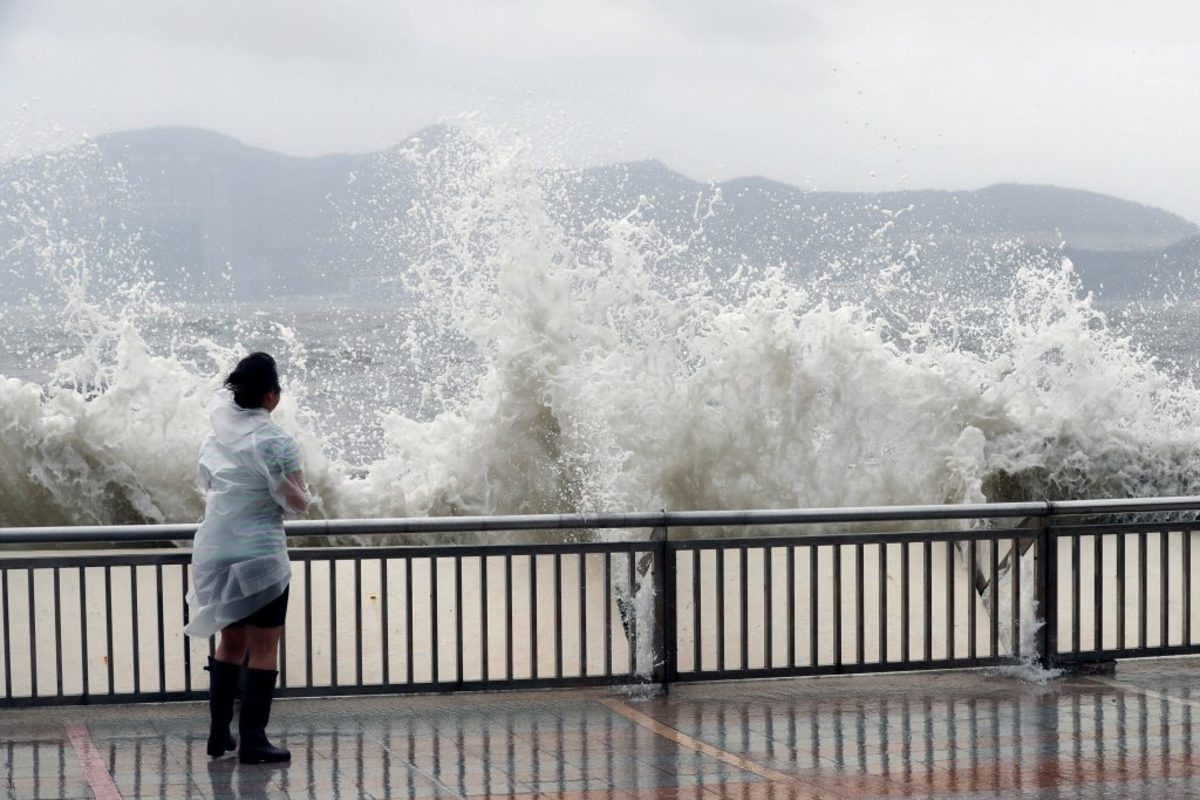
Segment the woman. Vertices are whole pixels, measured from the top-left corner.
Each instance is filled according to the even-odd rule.
[[[192,585],[187,597],[191,620],[184,630],[189,636],[207,638],[220,631],[219,647],[209,660],[211,725],[206,752],[216,758],[237,747],[229,731],[239,672],[248,653],[249,659],[239,718],[240,763],[273,763],[290,761],[290,751],[272,746],[265,735],[276,680],[278,644],[285,620],[291,572],[282,519],[305,512],[309,499],[296,441],[271,420],[270,414],[278,405],[281,392],[275,360],[267,353],[254,353],[241,360],[208,406],[213,430],[200,449],[198,473],[206,495],[205,517],[194,538]]]

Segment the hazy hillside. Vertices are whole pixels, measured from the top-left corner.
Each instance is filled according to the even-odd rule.
[[[1064,254],[1073,261],[1086,284],[1091,287],[1102,287],[1104,295],[1118,297],[1144,295],[1152,297],[1178,293],[1188,295],[1195,295],[1200,271],[1200,235],[1167,247],[1133,252],[1110,252],[1072,248],[1066,248]]]
[[[417,174],[380,154],[295,158],[247,146],[223,135],[193,129],[163,128],[106,135],[84,157],[52,154],[0,167],[0,291],[13,295],[45,279],[37,261],[68,258],[72,236],[118,263],[135,250],[144,256],[143,271],[154,276],[169,295],[256,298],[285,294],[378,293],[378,275],[403,270],[408,255],[356,219],[400,218],[416,188]],[[1098,194],[1054,187],[1005,184],[967,192],[921,191],[872,194],[813,192],[754,176],[712,185],[694,181],[653,160],[547,176],[557,188],[553,210],[567,225],[626,216],[634,207],[679,241],[700,235],[711,267],[747,262],[785,265],[799,276],[836,262],[869,267],[910,256],[920,244],[920,267],[949,274],[969,271],[996,243],[1018,239],[1032,247],[1066,244],[1088,282],[1115,292],[1136,293],[1183,269],[1200,266],[1199,227],[1165,211]],[[444,128],[423,132],[427,139],[450,135]],[[127,244],[132,231],[141,237],[134,249]]]
[[[120,162],[134,189],[129,220],[147,232],[149,250],[155,254],[156,274],[167,281],[180,280],[196,289],[220,285],[227,270],[237,296],[256,296],[278,292],[315,293],[340,290],[341,280],[331,277],[330,268],[337,256],[336,211],[329,199],[341,191],[361,158],[345,156],[294,158],[250,147],[218,134],[190,129],[160,129],[109,135],[97,141],[107,160]]]
[[[1019,237],[1031,245],[1056,247],[1064,242],[1085,250],[1134,250],[1169,246],[1200,232],[1195,224],[1163,210],[1092,192],[1049,186],[998,184],[975,191],[908,191],[875,193],[813,192],[761,177],[747,177],[716,184],[725,199],[743,222],[786,220],[787,226],[802,232],[820,228],[823,214],[833,214],[846,225],[887,225],[891,235],[919,235],[931,228],[968,237],[995,238]],[[696,192],[706,188],[653,161],[592,169],[585,189],[601,185],[605,190],[622,189],[621,203],[606,202],[608,208],[628,203],[639,195],[654,198],[679,212],[691,213]],[[904,212],[892,217],[885,211]]]

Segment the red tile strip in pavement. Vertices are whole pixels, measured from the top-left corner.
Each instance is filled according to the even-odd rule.
[[[65,727],[67,736],[84,771],[85,777],[97,800],[123,800],[122,796],[111,776],[85,725],[78,722],[68,722]]]

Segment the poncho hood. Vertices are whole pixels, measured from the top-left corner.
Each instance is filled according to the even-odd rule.
[[[231,446],[247,435],[256,431],[271,421],[269,412],[264,409],[246,409],[237,405],[231,392],[227,390],[219,390],[214,395],[208,408],[214,436],[222,445]]]

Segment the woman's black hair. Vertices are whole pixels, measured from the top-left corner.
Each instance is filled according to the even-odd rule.
[[[261,408],[267,392],[281,392],[275,359],[267,353],[255,352],[239,361],[233,372],[225,379],[225,387],[232,391],[237,405],[247,409]]]

